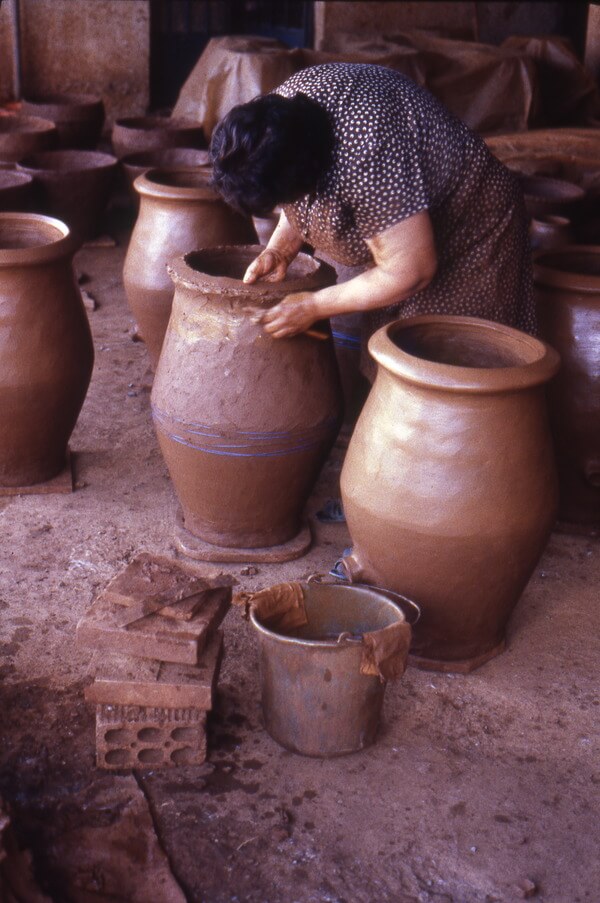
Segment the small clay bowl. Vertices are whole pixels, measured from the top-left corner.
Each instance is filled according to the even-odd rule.
[[[56,147],[58,143],[58,133],[54,123],[43,118],[11,114],[4,116],[0,116],[0,159],[4,162],[16,162],[31,154]]]
[[[43,96],[31,97],[23,101],[22,110],[25,114],[44,118],[55,123],[58,133],[59,146],[65,148],[94,148],[100,138],[105,116],[104,104],[101,97],[87,94],[54,94]]]
[[[150,169],[158,168],[163,169],[205,167],[210,167],[210,158],[208,150],[202,150],[194,148],[181,148],[177,147],[136,153],[124,156],[120,161],[127,185],[133,199],[138,202],[139,198],[133,186],[135,179]]]
[[[32,177],[25,173],[12,170],[0,170],[0,212],[28,212],[32,210],[34,194]]]
[[[171,119],[166,117],[149,116],[120,119],[115,122],[112,132],[112,142],[114,153],[120,158],[130,154],[176,147],[202,149],[206,148],[206,142],[202,126],[196,121],[185,119]]]
[[[530,216],[537,217],[544,216],[548,214],[569,215],[585,197],[585,191],[579,186],[566,180],[543,176],[524,176],[520,179],[526,206]]]
[[[77,150],[54,150],[33,155],[20,162],[18,169],[32,176],[38,188],[43,211],[67,223],[75,238],[81,242],[93,237],[98,233],[101,216],[108,202],[118,162],[112,155],[93,151]]]

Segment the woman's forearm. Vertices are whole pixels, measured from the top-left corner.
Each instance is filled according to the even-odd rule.
[[[277,225],[266,247],[269,250],[273,250],[282,255],[288,264],[295,259],[301,248],[303,243],[302,237],[289,222],[282,211]]]
[[[321,319],[337,315],[371,310],[402,302],[423,289],[430,283],[433,273],[409,274],[404,278],[398,274],[391,275],[382,271],[380,267],[376,266],[345,282],[314,292],[312,296],[315,312],[315,319]]]

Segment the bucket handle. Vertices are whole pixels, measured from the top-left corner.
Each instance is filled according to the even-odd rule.
[[[388,598],[400,608],[411,627],[417,623],[421,616],[421,608],[417,603],[407,597],[386,588],[376,586],[364,583],[350,583],[346,580],[334,578],[329,578],[327,575],[316,573],[310,575],[307,580],[307,584],[351,586],[358,588],[370,589],[380,593]]]

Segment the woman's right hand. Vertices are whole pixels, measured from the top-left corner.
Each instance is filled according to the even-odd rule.
[[[283,253],[274,248],[267,248],[250,264],[243,278],[243,283],[253,283],[257,281],[262,280],[269,282],[281,282],[285,277],[289,263],[289,261]]]

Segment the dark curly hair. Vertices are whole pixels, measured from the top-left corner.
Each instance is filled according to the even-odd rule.
[[[265,215],[278,205],[293,202],[314,189],[329,165],[333,146],[333,130],[327,113],[320,105],[300,92],[291,99],[275,94],[268,94],[233,108],[219,123],[213,132],[210,148],[213,170],[213,184],[228,204],[247,214]]]

